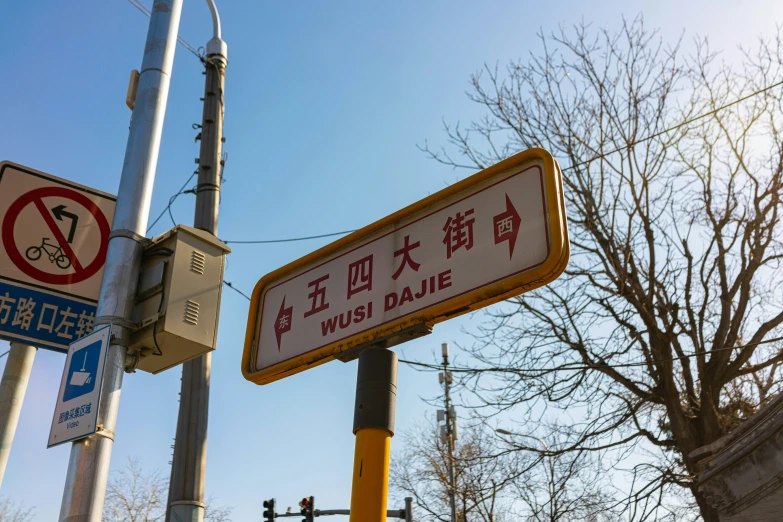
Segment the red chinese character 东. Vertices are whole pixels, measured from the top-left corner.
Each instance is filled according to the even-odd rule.
[[[412,244],[409,243],[410,236],[404,236],[404,247],[394,252],[394,256],[395,258],[401,255],[403,256],[402,262],[397,270],[392,277],[395,281],[400,275],[407,264],[415,271],[418,271],[420,264],[413,261],[410,255],[410,251],[420,246],[420,242],[418,241]]]
[[[347,293],[347,298],[350,299],[353,294],[366,290],[371,292],[372,286],[372,280],[373,254],[349,264],[348,288]]]
[[[465,219],[474,213],[474,209],[470,209],[462,213],[458,211],[455,217],[449,217],[442,230],[446,233],[442,242],[447,246],[447,258],[451,257],[453,252],[462,247],[469,251],[473,246],[473,225],[475,218]]]
[[[314,314],[329,308],[329,304],[325,301],[326,293],[326,288],[322,288],[320,284],[329,278],[329,273],[309,283],[308,288],[313,288],[313,292],[307,295],[312,301],[312,309],[304,313],[304,319]]]
[[[283,334],[289,332],[292,327],[293,306],[286,307],[285,301],[286,297],[285,295],[282,302],[274,326],[274,328],[279,352],[281,347],[281,341]]]

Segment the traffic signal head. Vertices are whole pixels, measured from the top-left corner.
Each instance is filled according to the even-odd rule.
[[[300,513],[305,517],[301,522],[313,522],[314,516],[314,497],[310,496],[302,499],[299,504],[300,508],[301,508]]]
[[[266,522],[272,522],[275,517],[275,499],[263,500],[263,506],[265,509],[263,516]]]

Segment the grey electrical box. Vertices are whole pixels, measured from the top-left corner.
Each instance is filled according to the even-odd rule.
[[[129,353],[135,353],[141,356],[137,369],[153,373],[157,373],[204,354],[215,349],[226,254],[230,252],[230,248],[207,232],[183,225],[179,225],[152,240],[145,250],[138,285],[133,320],[140,326],[131,334]]]

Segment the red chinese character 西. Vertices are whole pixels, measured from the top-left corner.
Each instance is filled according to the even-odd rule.
[[[506,206],[506,211],[493,217],[494,230],[494,241],[496,245],[503,242],[508,242],[510,260],[513,256],[514,249],[521,223],[521,218],[513,205],[507,193],[505,198]]]

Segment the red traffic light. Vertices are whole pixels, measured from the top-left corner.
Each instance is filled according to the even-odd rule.
[[[310,502],[310,499],[308,498],[303,498],[301,502],[300,503],[301,506],[305,507],[309,506]]]

